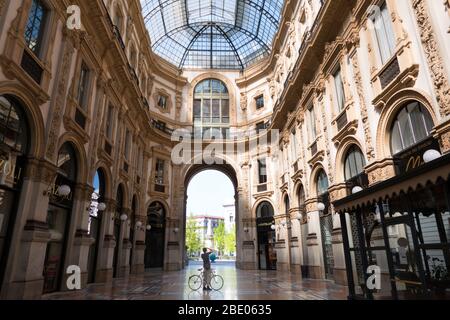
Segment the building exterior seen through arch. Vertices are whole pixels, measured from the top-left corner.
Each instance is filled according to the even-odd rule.
[[[234,202],[226,205],[235,208],[236,269],[289,273],[296,279],[328,280],[333,284],[346,286],[349,298],[382,299],[388,298],[449,297],[450,257],[450,5],[449,1],[363,0],[170,1],[162,6],[158,1],[74,0],[82,15],[81,29],[68,28],[65,1],[0,0],[0,299],[36,299],[67,290],[68,266],[79,266],[82,290],[93,284],[113,284],[115,280],[148,273],[148,269],[180,271],[188,267],[185,261],[185,241],[187,186],[194,174],[211,168],[225,173],[234,184]],[[373,265],[380,269],[381,289],[370,289],[367,271]]]

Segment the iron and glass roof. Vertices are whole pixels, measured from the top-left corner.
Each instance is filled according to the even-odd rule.
[[[145,24],[149,32],[154,52],[180,68],[229,69],[243,69],[270,54],[273,39],[279,27],[284,1],[280,0],[141,0]]]

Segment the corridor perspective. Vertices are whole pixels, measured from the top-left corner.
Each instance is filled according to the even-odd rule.
[[[194,291],[189,288],[188,283],[189,275],[198,274],[198,269],[202,267],[200,262],[191,264],[181,272],[175,272],[149,271],[142,275],[130,277],[126,279],[119,279],[107,284],[93,284],[80,291],[63,293],[56,293],[43,296],[46,300],[182,300],[344,300],[347,296],[347,288],[327,280],[316,280],[310,279],[302,281],[293,274],[273,271],[243,270],[236,269],[233,262],[219,262],[212,266],[217,273],[224,278],[224,287],[219,291]]]
[[[166,300],[449,300],[450,291],[450,0],[0,0],[0,304],[15,300],[95,300],[133,299]],[[189,290],[188,278],[205,264],[205,279],[209,278],[209,263],[225,279],[220,291]]]

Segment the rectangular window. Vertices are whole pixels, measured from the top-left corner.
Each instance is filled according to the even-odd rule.
[[[259,184],[263,184],[267,183],[267,172],[266,159],[259,159],[258,162],[258,170],[259,180]]]
[[[265,122],[260,122],[256,124],[256,131],[258,134],[262,131],[266,129],[266,127]]]
[[[158,107],[163,108],[161,109],[166,109],[167,107],[167,97],[162,95],[161,94],[158,98]]]
[[[292,137],[292,157],[294,161],[297,159],[297,142],[296,131],[295,129],[291,131]]]
[[[315,114],[314,107],[315,106],[311,105],[308,110],[310,126],[310,141],[311,143],[315,141],[317,137],[316,120]]]
[[[345,105],[345,99],[344,88],[342,78],[341,70],[339,69],[338,69],[333,76],[334,78],[335,89],[336,93],[336,97],[339,111],[342,111]]]
[[[380,11],[375,13],[373,20],[375,30],[375,34],[378,46],[380,57],[383,65],[393,56],[395,48],[394,34],[393,32],[392,23],[389,12],[385,1],[381,7],[380,6]]]
[[[127,128],[126,133],[125,140],[125,144],[124,155],[126,160],[128,161],[130,160],[131,146],[131,134],[129,130]]]
[[[112,141],[113,135],[113,108],[110,104],[108,107],[106,125],[106,136],[108,140]]]
[[[39,57],[42,46],[43,37],[48,10],[46,8],[40,0],[32,0],[32,4],[30,9],[27,23],[25,29],[24,37],[28,48],[32,51]]]
[[[155,184],[160,185],[164,185],[164,169],[165,161],[157,158],[155,172],[156,170],[155,177]]]
[[[264,96],[262,95],[260,96],[259,96],[255,99],[256,105],[256,109],[258,110],[264,108]]]
[[[87,110],[88,91],[89,87],[89,70],[85,63],[83,62],[82,62],[80,71],[80,75],[78,87],[77,100],[80,107],[85,111]]]

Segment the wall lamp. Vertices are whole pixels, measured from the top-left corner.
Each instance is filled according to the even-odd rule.
[[[66,197],[70,195],[71,191],[71,190],[70,186],[66,185],[61,185],[56,188],[56,191],[54,184],[53,186],[49,186],[49,188],[43,192],[44,197],[45,196],[48,196],[54,194],[62,197]]]
[[[318,202],[317,205],[317,209],[320,211],[324,211],[325,209],[325,204],[321,202]]]

